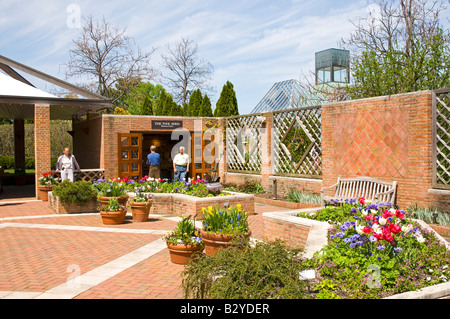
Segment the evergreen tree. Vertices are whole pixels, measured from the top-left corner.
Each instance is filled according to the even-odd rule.
[[[216,107],[214,113],[214,117],[223,117],[230,116],[239,115],[238,108],[237,100],[234,88],[231,82],[227,81],[223,88],[218,101],[217,100]]]
[[[183,108],[175,102],[172,102],[172,107],[170,111],[170,115],[173,116],[182,116],[184,115]]]
[[[147,95],[144,99],[144,101],[141,108],[140,109],[139,115],[153,115],[153,104],[149,97]]]
[[[209,97],[205,94],[205,95],[202,102],[199,113],[198,114],[199,117],[212,117],[213,115],[211,104]]]
[[[159,116],[163,115],[163,111],[167,95],[168,94],[163,91],[162,91],[160,96],[156,104],[154,115],[158,115]]]
[[[169,94],[167,94],[164,103],[162,113],[161,115],[166,116],[170,116],[172,115],[171,112],[173,105],[174,102],[172,96]]]
[[[200,90],[201,89],[196,89],[191,95],[189,100],[188,113],[185,113],[186,116],[198,116],[198,114],[200,111],[201,106],[203,98],[202,99],[202,94]]]

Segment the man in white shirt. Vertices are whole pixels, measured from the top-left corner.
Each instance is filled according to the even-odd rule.
[[[186,175],[189,171],[189,155],[184,153],[184,148],[182,145],[179,149],[179,153],[175,156],[173,160],[174,178],[174,182],[184,180],[186,177]]]

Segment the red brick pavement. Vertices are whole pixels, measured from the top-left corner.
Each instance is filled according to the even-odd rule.
[[[118,233],[78,230],[52,229],[13,227],[2,227],[0,231],[0,283],[0,291],[44,292],[54,287],[65,283],[71,274],[66,267],[77,264],[82,274],[94,269],[162,237],[162,235],[150,234]],[[182,298],[181,283],[181,273],[185,266],[171,263],[167,249],[159,252],[76,296],[75,298],[93,299],[108,298],[138,299],[151,298]],[[103,226],[99,215],[55,215],[45,202],[33,201],[15,205],[0,203],[0,223],[20,223],[83,226],[89,226],[130,230],[137,229],[172,230],[176,222],[165,219],[153,219],[143,223],[136,223],[128,219],[126,224],[115,226]],[[268,211],[287,210],[283,208],[259,204],[255,204],[256,215],[248,216],[253,238],[262,238],[262,213]],[[2,220],[5,217],[18,217],[27,215],[31,218]],[[52,215],[56,217],[32,218],[37,215]]]

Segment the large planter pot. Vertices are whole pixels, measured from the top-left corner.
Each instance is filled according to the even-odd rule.
[[[54,185],[38,185],[38,188],[41,200],[47,202],[48,200],[48,193],[53,190]]]
[[[205,253],[207,256],[211,256],[221,249],[229,246],[231,241],[237,236],[235,235],[224,235],[216,233],[212,233],[204,231],[205,230],[200,230],[201,235],[205,245]],[[250,238],[251,232],[250,230],[244,236],[247,240]]]
[[[137,202],[135,203],[131,203],[130,205],[133,218],[133,221],[138,222],[146,222],[148,219],[149,214],[151,205],[151,202]]]
[[[192,255],[197,252],[201,252],[205,246],[201,245],[195,245],[177,244],[173,244],[166,242],[170,255],[171,261],[172,263],[181,264],[188,264],[190,260]]]
[[[99,197],[100,204],[103,205],[108,205],[109,200],[110,198],[114,198],[118,199],[119,204],[123,205],[127,205],[126,204],[128,200],[128,195],[124,195],[126,196],[115,197],[111,197],[103,196]]]
[[[116,225],[121,224],[124,222],[127,211],[126,209],[122,211],[112,212],[110,212],[100,211],[100,216],[101,214],[103,224],[108,225]]]

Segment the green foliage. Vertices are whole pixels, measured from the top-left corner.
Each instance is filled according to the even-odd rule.
[[[153,115],[153,104],[149,97],[147,95],[144,99],[142,106],[139,111],[139,115]]]
[[[203,229],[208,232],[219,233],[225,235],[240,235],[247,234],[249,229],[248,224],[248,213],[242,210],[240,203],[235,206],[231,206],[227,208],[220,209],[216,207],[210,206],[206,208],[202,206],[202,213]]]
[[[353,206],[349,204],[345,204],[341,206],[329,206],[321,209],[315,213],[311,214],[310,213],[300,212],[297,216],[299,217],[313,219],[320,221],[324,221],[325,222],[330,221],[342,223],[349,219],[352,215],[348,213]]]
[[[85,203],[95,197],[97,193],[96,190],[91,182],[81,181],[73,182],[66,180],[59,184],[52,189],[52,193],[56,196],[58,196],[60,201],[64,204],[74,204],[81,205]]]
[[[212,113],[211,103],[209,98],[208,95],[205,94],[205,96],[203,98],[198,115],[200,117],[213,117],[213,111]]]
[[[437,213],[436,222],[437,224],[445,226],[450,226],[450,212],[446,212],[440,211],[438,209],[418,207],[416,203],[416,205],[409,205],[406,209],[411,218],[419,219],[431,224],[434,223],[433,213]]]
[[[196,228],[194,222],[188,217],[182,216],[182,218],[177,224],[175,230],[169,233],[163,237],[164,240],[172,244],[200,245],[203,245],[203,241],[200,235],[200,233]]]
[[[352,62],[352,73],[354,84],[346,89],[352,99],[412,92],[422,90],[432,90],[450,86],[450,46],[448,40],[448,31],[439,30],[439,32],[426,41],[416,37],[411,40],[409,46],[415,49],[408,51],[400,47],[396,42],[389,48],[383,52],[378,52],[367,49],[358,57]]]
[[[232,82],[227,81],[223,88],[219,98],[216,104],[216,107],[214,111],[214,117],[223,117],[230,116],[239,115],[238,106],[236,95]]]
[[[93,185],[97,191],[98,198],[99,197],[118,197],[125,196],[127,191],[126,185],[126,181],[114,179],[115,180],[109,180],[107,181],[103,180],[99,180],[95,181]]]
[[[265,191],[261,184],[259,182],[249,180],[251,181],[247,181],[242,184],[238,185],[233,184],[227,185],[226,190],[233,191],[241,192],[251,194],[257,194],[264,193]]]
[[[201,89],[196,89],[191,95],[189,99],[188,108],[188,112],[184,114],[186,115],[184,116],[198,116],[198,115],[200,111],[203,100],[202,94],[200,90]]]
[[[186,266],[183,272],[182,288],[185,298],[210,299],[295,299],[310,298],[306,291],[305,282],[298,279],[298,273],[301,269],[301,264],[297,261],[298,251],[289,249],[279,241],[266,243],[258,242],[253,249],[245,242],[240,242],[221,250],[212,256],[203,255]]]
[[[292,202],[308,204],[316,204],[320,205],[321,203],[321,199],[320,195],[315,194],[305,193],[294,188],[291,188],[288,193],[286,197],[286,200]]]

